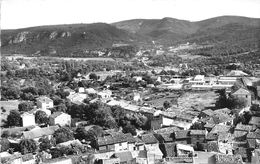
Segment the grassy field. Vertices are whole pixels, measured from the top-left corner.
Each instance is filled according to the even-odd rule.
[[[17,100],[10,100],[8,101],[0,101],[1,111],[0,125],[2,126],[3,124],[3,122],[1,121],[5,120],[6,120],[6,119],[9,114],[11,110],[18,110],[18,106],[20,102]]]
[[[181,110],[179,111],[189,110],[195,108],[201,110],[205,108],[206,107],[214,107],[215,105],[216,100],[218,96],[215,92],[211,91],[207,91],[209,92],[186,92],[181,95],[178,99],[178,106],[177,108]],[[174,93],[164,92],[166,93],[159,93],[151,97],[153,97],[151,100],[147,101],[144,102],[153,106],[159,107],[163,107],[163,103],[166,101],[172,102],[171,101],[171,100],[175,99],[173,98],[178,96],[178,94]]]
[[[218,98],[218,94],[217,94],[213,91],[210,91],[206,92],[188,92],[184,93],[181,97],[180,96],[178,100],[179,108],[182,109],[189,109],[194,108],[202,110],[203,109],[206,107],[214,107],[215,105],[216,99]]]

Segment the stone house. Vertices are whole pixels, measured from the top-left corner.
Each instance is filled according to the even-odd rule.
[[[39,108],[46,109],[53,108],[53,100],[45,96],[41,96],[43,97],[40,97],[36,99],[37,103],[37,107]]]
[[[68,114],[61,112],[56,112],[52,114],[52,116],[51,114],[49,118],[50,122],[50,125],[58,125],[63,126],[67,125],[70,126],[71,124],[71,116]]]
[[[21,115],[22,121],[23,128],[24,127],[35,125],[35,115],[33,113],[25,112]]]
[[[247,102],[247,104],[245,105],[250,106],[251,106],[251,100],[252,102],[251,98],[251,94],[250,91],[247,90],[243,88],[241,88],[236,91],[230,94],[233,96],[239,98],[244,98]]]

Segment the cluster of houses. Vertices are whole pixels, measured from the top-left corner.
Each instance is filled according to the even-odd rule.
[[[100,101],[110,106],[119,106],[130,114],[134,114],[138,113],[147,117],[151,127],[151,131],[141,131],[135,136],[129,133],[123,133],[119,130],[112,129],[106,130],[106,134],[96,138],[95,151],[85,154],[77,154],[57,159],[52,159],[51,155],[44,160],[38,161],[37,154],[30,154],[22,155],[18,153],[10,154],[3,152],[0,154],[2,159],[5,159],[5,163],[18,164],[50,163],[55,164],[65,163],[70,164],[75,163],[74,158],[80,158],[81,163],[119,164],[138,164],[173,163],[199,164],[203,163],[218,164],[232,164],[247,163],[260,164],[260,116],[259,105],[252,103],[252,93],[245,88],[240,88],[229,93],[236,97],[243,97],[247,102],[246,107],[238,113],[241,115],[250,110],[251,105],[256,105],[257,110],[251,111],[252,115],[248,124],[234,123],[235,117],[230,109],[226,108],[214,110],[213,109],[195,110],[197,109],[180,111],[178,107],[170,112],[156,109],[150,106],[144,106],[134,102],[138,102],[141,98],[140,94],[134,92],[131,101],[116,98],[112,91],[108,89],[97,90],[93,88],[88,88],[80,87],[75,91],[69,88],[63,89],[69,92],[68,99],[75,104],[81,104],[92,94],[97,96],[88,103]],[[53,100],[45,96],[37,98],[37,107],[29,112],[25,112],[21,115],[23,126],[9,129],[3,129],[3,131],[18,131],[23,134],[18,140],[8,139],[11,143],[16,144],[22,139],[32,139],[38,142],[40,138],[45,137],[52,138],[55,131],[62,126],[67,126],[71,127],[71,116],[63,112],[56,112],[52,113],[50,109],[54,107]],[[164,87],[169,88],[169,85],[176,85],[175,88],[183,89],[186,85],[193,90],[226,89],[230,89],[238,79],[242,77],[242,82],[247,86],[251,85],[244,77],[245,73],[234,71],[227,76],[223,77],[205,77],[202,75],[198,75],[192,78],[182,79],[178,77],[170,79],[165,83],[165,77],[157,77],[162,83],[159,87]],[[40,110],[45,112],[48,116],[50,120],[49,126],[41,128],[36,124],[35,117],[35,113]],[[65,145],[71,145],[75,143],[82,145],[88,144],[86,141],[73,140],[60,144]],[[86,131],[90,130],[94,125],[88,125],[84,127]],[[143,79],[139,77],[135,77],[137,82]],[[203,126],[199,128],[194,128],[195,124]],[[259,97],[260,87],[256,88]]]

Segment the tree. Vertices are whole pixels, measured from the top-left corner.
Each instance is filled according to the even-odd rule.
[[[48,124],[49,120],[47,115],[44,111],[38,110],[35,114],[35,120],[37,124]]]
[[[54,132],[54,135],[53,135],[55,139],[57,144],[71,140],[75,139],[74,138],[73,133],[68,127],[62,127],[58,129]]]
[[[2,138],[0,142],[1,148],[1,152],[7,151],[10,147],[10,143],[8,139],[4,138],[3,139]]]
[[[164,101],[163,105],[164,109],[167,109],[171,107],[171,103],[170,102],[166,100],[167,101]]]
[[[136,130],[135,126],[134,126],[128,122],[126,126],[124,126],[122,132],[125,133],[131,133],[134,137],[137,133],[136,132]]]
[[[29,111],[33,109],[33,103],[31,102],[25,101],[27,102],[21,102],[18,106],[19,111],[21,112],[25,112]]]
[[[54,141],[49,139],[47,138],[49,137],[42,137],[44,138],[40,138],[39,141],[40,142],[39,146],[40,150],[41,150],[45,151],[49,149],[54,145]]]
[[[236,97],[232,96],[228,99],[230,106],[230,108],[233,109],[241,109],[247,106],[247,100],[246,99],[241,97]]]
[[[20,150],[22,154],[33,153],[37,150],[37,146],[36,142],[32,139],[25,139],[21,140],[19,144]]]
[[[16,110],[11,110],[8,116],[7,117],[7,126],[21,126],[22,124],[22,119],[19,112]]]
[[[95,73],[91,73],[89,76],[89,79],[96,80],[98,79],[98,77]]]

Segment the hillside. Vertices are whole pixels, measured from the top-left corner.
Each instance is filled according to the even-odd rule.
[[[234,42],[231,44],[239,44],[240,40],[245,40],[254,43],[259,40],[260,31],[260,19],[243,17],[233,16],[223,16],[196,22],[191,22],[172,18],[154,19],[150,20],[144,19],[140,19],[118,22],[112,24],[120,29],[123,29],[136,34],[143,35],[147,35],[160,42],[163,44],[167,44],[170,45],[176,43],[190,42],[205,43],[203,42],[217,43]]]
[[[234,16],[222,16],[201,21],[193,22],[171,18],[155,19],[139,19],[129,20],[108,24],[103,23],[85,24],[58,25],[34,27],[14,30],[3,30],[1,38],[2,40],[2,54],[9,54],[19,53],[26,54],[34,54],[58,56],[73,56],[80,53],[84,56],[89,56],[85,52],[95,49],[111,48],[113,44],[121,43],[140,46],[144,44],[152,44],[152,41],[156,41],[156,43],[168,46],[187,42],[201,44],[206,44],[215,45],[211,48],[202,53],[210,54],[215,53],[215,54],[228,52],[235,53],[257,48],[259,47],[260,39],[260,19]]]
[[[36,53],[56,55],[57,54],[63,54],[69,56],[73,53],[80,51],[85,51],[89,49],[93,49],[111,47],[115,43],[131,43],[138,38],[128,32],[117,28],[108,24],[102,23],[96,23],[94,24],[79,24],[67,25],[45,26],[13,30],[2,30],[2,53],[17,53],[32,54]]]

